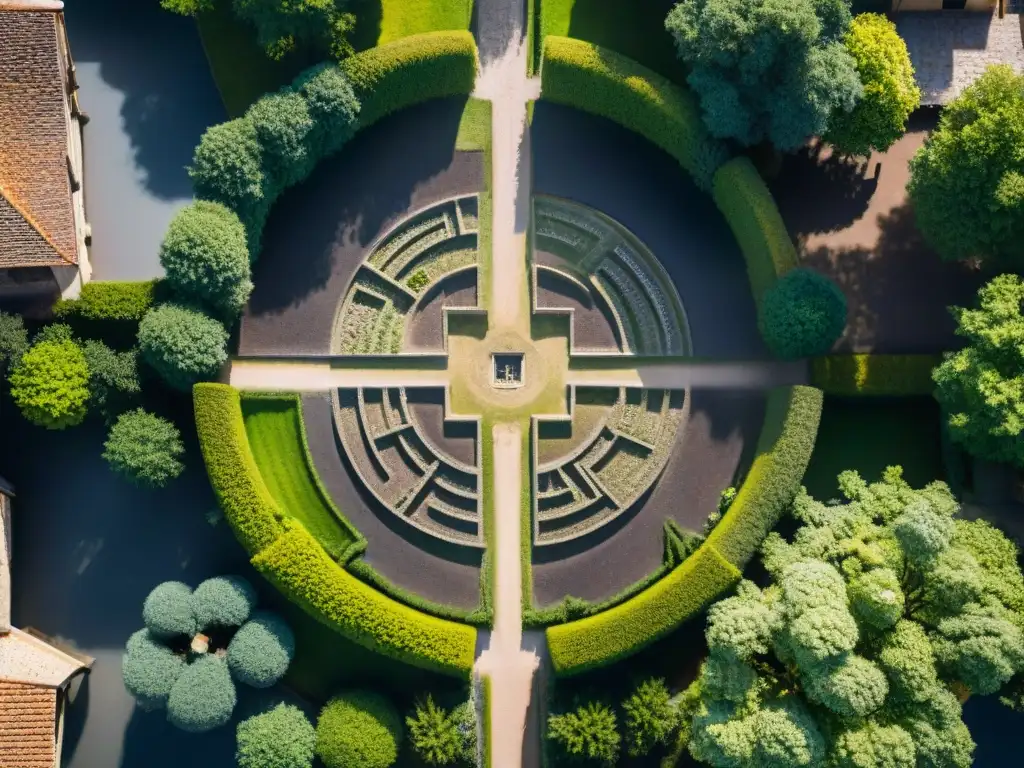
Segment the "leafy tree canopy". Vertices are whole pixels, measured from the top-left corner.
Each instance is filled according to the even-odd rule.
[[[86,415],[90,396],[89,383],[89,371],[82,348],[71,339],[49,341],[45,339],[36,343],[21,356],[10,375],[11,396],[24,417],[34,424],[51,429],[61,429],[82,423]]]
[[[338,59],[344,58],[354,53],[349,37],[355,25],[355,15],[345,12],[345,0],[296,0],[289,2],[278,0],[234,0],[233,4],[236,15],[252,24],[256,29],[258,39],[270,58],[277,60],[294,51],[303,51],[322,56],[329,55]],[[198,0],[166,0],[170,2],[195,2]]]
[[[111,429],[104,447],[103,457],[114,471],[139,486],[151,488],[162,488],[182,473],[184,466],[180,459],[185,450],[177,427],[171,422],[139,408],[121,415]]]
[[[29,347],[28,336],[21,316],[0,311],[0,371],[15,364]]]
[[[228,333],[221,323],[199,311],[182,305],[166,304],[149,311],[140,323],[138,337],[142,357],[171,387],[187,391],[198,381],[213,379],[227,358]]]
[[[759,328],[766,343],[774,353],[783,358],[789,359],[826,354],[844,331],[847,319],[847,304],[845,296],[832,280],[810,269],[796,268],[787,273],[764,294],[759,313]]]
[[[238,724],[236,732],[237,743],[236,760],[239,768],[312,768],[314,755],[315,730],[303,712],[294,705],[280,703],[273,708],[243,720]]]
[[[621,741],[616,712],[603,701],[591,700],[576,705],[564,713],[551,715],[548,720],[548,737],[553,743],[557,754],[562,761],[612,767],[616,765],[620,750]]]

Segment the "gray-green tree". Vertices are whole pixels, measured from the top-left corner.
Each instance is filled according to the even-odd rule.
[[[181,474],[184,468],[181,458],[185,451],[178,428],[170,421],[139,408],[122,414],[113,425],[104,446],[103,456],[112,470],[138,486],[150,488],[162,488]]]

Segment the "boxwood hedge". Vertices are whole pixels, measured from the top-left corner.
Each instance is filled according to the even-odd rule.
[[[700,611],[740,579],[740,572],[711,546],[705,545],[665,577],[633,598],[605,612],[576,621],[548,628],[546,632],[551,660],[557,676],[569,676],[610,664],[633,654],[664,636]]]
[[[710,190],[716,169],[729,157],[724,145],[709,135],[701,118],[698,102],[690,92],[620,53],[580,40],[549,35],[544,41],[541,75],[543,98],[607,118],[643,136],[675,158],[693,177],[700,188]]]
[[[755,301],[759,304],[764,293],[784,274],[798,265],[795,248],[773,198],[757,170],[748,158],[737,157],[724,164],[715,172],[712,189],[714,201],[726,219],[743,252]]]
[[[940,355],[911,355],[851,354],[815,358],[812,362],[812,382],[827,394],[847,396],[904,396],[932,394],[935,388],[931,372],[943,361]]]

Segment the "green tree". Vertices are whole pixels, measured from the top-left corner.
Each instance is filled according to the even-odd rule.
[[[165,707],[174,684],[185,668],[185,660],[154,638],[147,629],[142,629],[133,634],[128,641],[122,661],[122,674],[125,687],[144,711],[151,711]]]
[[[21,316],[0,311],[0,373],[14,366],[29,347],[28,336]]]
[[[306,178],[320,158],[310,148],[310,137],[315,126],[307,102],[300,94],[287,88],[275,93],[266,95],[253,104],[245,115],[253,123],[262,149],[265,172],[278,189],[284,189]]]
[[[769,141],[783,151],[798,149],[810,136],[824,133],[831,114],[851,111],[863,91],[853,58],[841,42],[851,20],[848,4],[842,0],[755,0],[739,3],[723,0],[688,0],[675,6],[666,19],[666,27],[675,39],[678,55],[691,70],[687,80],[700,99],[704,120],[714,137],[734,139],[745,146]]]
[[[339,150],[356,133],[361,105],[347,76],[336,64],[324,64],[306,71],[296,80],[295,87],[305,100],[314,123],[308,139],[312,151],[317,158],[323,158]]]
[[[288,624],[279,615],[266,611],[257,611],[238,631],[231,640],[227,650],[227,660],[231,671],[236,680],[256,688],[269,688],[283,677],[294,655],[295,649],[294,635]]]
[[[942,482],[915,491],[903,480],[900,468],[892,467],[878,483],[869,484],[852,471],[839,476],[845,503],[824,504],[803,493],[793,502],[792,513],[800,525],[789,540],[772,532],[762,547],[762,560],[772,582],[765,589],[743,581],[734,595],[718,602],[708,611],[707,641],[710,652],[699,677],[700,703],[693,718],[690,751],[696,759],[721,768],[820,766],[899,768],[970,766],[974,747],[952,688],[981,695],[998,691],[1024,668],[1024,641],[1020,610],[1024,587],[1013,544],[988,524],[957,520],[958,503]]]
[[[114,351],[102,341],[89,339],[82,346],[89,373],[90,403],[107,420],[112,419],[120,412],[131,406],[138,398],[141,392],[141,383],[139,378],[137,349],[121,352]]]
[[[766,343],[775,354],[784,360],[826,354],[844,331],[847,318],[847,303],[844,295],[831,279],[809,269],[797,268],[785,274],[764,294],[759,313],[759,328]]]
[[[659,678],[651,678],[641,682],[623,703],[623,724],[627,753],[634,757],[646,755],[659,746],[664,747],[669,745],[679,727],[679,715],[677,706],[672,700],[664,680]]]
[[[162,488],[182,473],[184,466],[180,459],[185,451],[179,431],[173,423],[139,408],[122,414],[113,425],[104,446],[103,457],[113,471],[139,486],[150,488]]]
[[[464,740],[455,717],[444,709],[436,704],[432,696],[428,695],[425,700],[417,701],[413,713],[405,719],[409,734],[410,742],[416,755],[426,766],[457,766],[464,757]]]
[[[210,11],[214,8],[214,4],[213,0],[160,0],[160,4],[163,9],[180,15],[189,16],[195,16],[202,12]]]
[[[327,768],[349,768],[354,765],[369,768],[389,768],[396,764],[403,735],[402,719],[387,698],[373,692],[353,690],[345,692],[331,699],[321,711],[316,729],[316,754]]]
[[[319,56],[329,55],[341,59],[351,55],[353,50],[348,38],[355,25],[355,16],[344,11],[346,3],[339,0],[296,0],[292,3],[279,0],[234,0],[234,8],[236,15],[254,25],[260,43],[265,49],[269,57],[276,60],[293,51],[306,51]]]
[[[196,382],[214,379],[227,358],[227,331],[221,323],[197,310],[174,304],[166,304],[149,311],[140,323],[138,337],[142,358],[173,388],[188,391]]]
[[[188,732],[198,733],[209,731],[228,724],[237,702],[237,693],[225,660],[217,655],[203,655],[185,667],[171,689],[167,702],[167,718],[172,725]]]
[[[51,429],[61,429],[81,423],[87,414],[89,399],[89,371],[82,348],[72,340],[52,341],[45,340],[35,344],[23,354],[10,374],[11,396],[24,417],[34,424]]]
[[[236,760],[239,768],[312,768],[314,755],[315,730],[304,713],[294,705],[279,703],[273,708],[243,720],[237,725],[236,736],[237,741]]]
[[[967,340],[967,347],[948,356],[933,372],[936,389],[935,395],[943,410],[951,439],[973,455],[992,461],[1011,463],[1024,468],[1024,279],[1013,274],[999,275],[980,289],[977,309],[952,308],[957,322],[957,334]]]
[[[920,93],[907,49],[894,24],[881,14],[866,13],[855,16],[844,38],[844,45],[854,59],[863,88],[863,96],[850,112],[836,111],[830,118],[825,139],[844,154],[866,155],[873,151],[886,151],[904,134],[907,119],[920,103]]]
[[[615,711],[605,703],[596,700],[580,703],[564,713],[551,715],[548,720],[548,737],[556,747],[557,752],[563,761],[598,766],[615,766],[619,755],[621,740]]]
[[[942,258],[952,260],[975,258],[994,261],[1011,268],[1024,264],[1024,250],[1019,246],[1024,240],[1024,75],[1017,75],[1009,65],[990,66],[984,74],[943,109],[938,126],[911,161],[908,191],[921,232]]]

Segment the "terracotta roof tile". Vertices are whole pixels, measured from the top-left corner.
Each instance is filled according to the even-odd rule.
[[[0,682],[0,765],[4,768],[53,768],[56,757],[56,689],[19,683]]]
[[[58,36],[57,17],[55,13],[0,10],[0,267],[77,264],[77,241],[67,164],[68,129],[65,113],[65,90]]]

